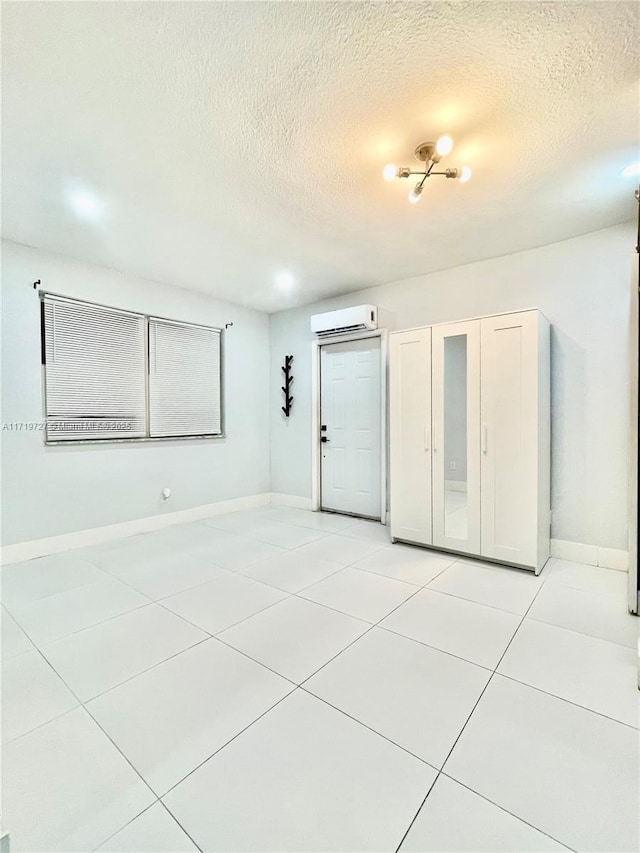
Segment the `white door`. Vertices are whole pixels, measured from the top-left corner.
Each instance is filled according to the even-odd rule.
[[[431,329],[427,327],[390,335],[389,359],[390,363],[390,511],[391,537],[426,545],[432,543],[431,491]]]
[[[481,470],[482,498],[482,555],[499,560],[536,567],[538,542],[538,361],[538,312],[530,311],[487,318],[481,321],[482,366],[481,370],[482,392],[481,414],[482,434]]]
[[[480,554],[480,320],[459,323],[432,326],[432,378],[433,450],[432,454],[433,506],[433,545],[465,553]]]
[[[343,343],[326,344],[321,347],[321,399],[320,403],[321,479],[321,509],[381,519],[381,382],[380,337],[372,337]]]

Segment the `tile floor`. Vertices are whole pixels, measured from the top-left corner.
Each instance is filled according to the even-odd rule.
[[[624,574],[551,559],[541,576],[389,543],[385,527],[369,522],[287,508],[264,507],[2,568],[3,738],[3,828],[11,833],[11,851],[318,851],[635,851],[639,843],[638,710],[634,651],[638,621],[626,613]]]

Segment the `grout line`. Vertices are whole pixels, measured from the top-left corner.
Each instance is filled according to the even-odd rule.
[[[104,735],[140,779],[153,796],[155,802],[158,798],[158,796],[134,765],[106,731],[80,698],[76,692],[70,687],[51,663],[44,655],[42,651],[38,650],[54,672],[56,673],[79,703],[75,708],[69,710],[67,713],[78,710],[78,706],[82,709]]]
[[[431,769],[437,772],[438,767],[410,750],[406,747],[393,740],[388,736],[373,728],[344,710],[334,705],[328,700],[314,693],[309,689],[299,685],[299,689],[351,720],[366,729],[370,732],[386,741],[427,766]]]
[[[530,827],[540,834],[544,835],[556,843],[575,853],[575,849],[566,844],[523,818],[505,808],[505,807],[491,800],[486,796],[475,790],[464,783],[441,770],[441,775],[461,786],[492,805],[519,821]]]
[[[613,722],[631,729],[637,733],[640,728],[640,724],[635,725],[610,716],[591,707],[585,706],[532,684],[501,672],[495,672],[497,676],[537,691],[543,694],[556,699],[574,707],[581,709]]]
[[[534,597],[511,637],[506,647],[477,699],[460,731],[454,741],[447,755],[438,772],[434,785],[442,772],[443,774],[445,766],[484,695],[506,653],[524,620],[527,613],[533,604],[542,587],[542,584],[538,589]],[[426,796],[420,808],[416,813],[408,828],[396,849],[395,853],[399,853],[401,845],[404,841],[409,830],[417,818],[424,803],[433,787],[432,786]]]
[[[160,796],[161,800],[210,760],[222,750],[228,746],[246,731],[273,710],[286,699],[295,693],[298,687],[294,686],[292,690],[287,693],[248,724],[227,741],[219,747],[210,755],[204,759],[183,777],[175,783]]]
[[[190,839],[194,846],[200,853],[204,853],[203,848],[200,847],[192,836],[186,829],[184,826],[173,813],[162,799],[157,800],[169,815],[182,830],[186,836]]]
[[[437,781],[440,774],[438,771],[435,778],[429,787],[419,807],[396,848],[395,853],[399,853],[400,849],[422,809]]]
[[[372,624],[364,623],[369,624],[369,628],[356,638],[344,648],[326,662],[300,683],[300,687],[312,677],[322,670],[326,666],[333,661],[340,655],[368,633],[374,628],[379,626],[381,622],[417,595],[423,588],[417,588],[409,597],[400,603],[376,622]],[[446,567],[441,570],[444,571]]]
[[[151,809],[155,805],[161,801],[157,798],[141,812],[133,817],[107,837],[102,840],[98,845],[92,848],[92,853],[99,850],[99,848],[105,844],[133,822]]]
[[[417,644],[423,647],[446,655],[492,674],[494,670],[489,666],[482,664],[436,646],[430,644],[392,629],[379,623],[376,627],[381,630],[401,638]]]
[[[633,652],[635,649],[635,643],[631,645],[591,634],[587,633],[583,630],[579,630],[575,628],[569,628],[565,625],[561,625],[556,622],[552,622],[535,616],[528,615],[527,619],[553,628],[557,628],[589,638],[598,641],[629,649]],[[621,611],[621,615],[627,616],[631,619],[638,618],[633,614],[631,614],[626,611]]]
[[[522,618],[523,614],[515,611],[482,602],[479,602],[474,599],[467,598],[457,594],[434,588],[429,588],[429,591],[439,595],[443,595],[481,607],[488,608],[501,613],[505,613],[517,617]],[[528,611],[530,605],[528,605],[525,611]],[[536,597],[539,589],[535,593],[534,598]],[[429,587],[430,582],[425,587]]]
[[[136,673],[98,693],[84,700],[80,700],[84,706],[110,692],[115,689],[156,668],[162,664],[199,645],[207,641],[209,638],[208,636],[177,651],[165,658]],[[69,689],[72,689],[64,678],[60,676]]]
[[[111,621],[115,619],[145,608],[155,603],[151,599],[149,601],[118,613],[114,614],[89,625],[84,626],[73,631],[51,639],[46,639],[39,641],[42,646],[52,646],[63,640]],[[27,632],[27,630],[18,623],[23,632],[36,647],[40,648]],[[14,616],[14,621],[18,621]]]
[[[266,664],[253,657],[244,651],[234,646],[217,636],[211,638],[216,640],[229,649],[239,654],[290,684],[295,688],[301,686],[296,682],[279,672],[266,665]]]

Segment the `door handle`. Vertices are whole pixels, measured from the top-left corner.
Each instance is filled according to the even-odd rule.
[[[320,440],[322,443],[326,443],[330,441],[325,435],[321,436]]]
[[[482,424],[482,453],[486,454],[488,445],[488,428],[486,424]]]

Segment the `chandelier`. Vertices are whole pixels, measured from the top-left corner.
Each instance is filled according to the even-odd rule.
[[[449,135],[441,136],[436,142],[428,142],[420,144],[415,150],[415,158],[424,164],[423,170],[413,170],[408,166],[402,166],[398,167],[394,164],[387,164],[383,170],[383,176],[385,180],[392,181],[397,178],[407,178],[418,175],[419,179],[407,197],[412,204],[420,201],[426,180],[433,175],[442,175],[446,178],[457,179],[463,184],[471,178],[471,170],[468,166],[464,166],[460,169],[456,168],[447,168],[442,171],[435,171],[434,168],[444,156],[450,153],[453,147],[453,140]]]

